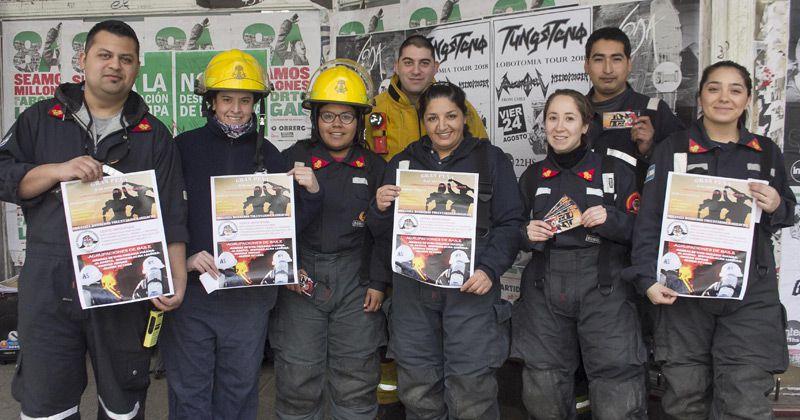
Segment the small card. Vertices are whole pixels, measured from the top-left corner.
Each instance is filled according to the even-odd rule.
[[[628,129],[632,127],[640,114],[640,111],[619,111],[615,112],[603,112],[603,129]]]

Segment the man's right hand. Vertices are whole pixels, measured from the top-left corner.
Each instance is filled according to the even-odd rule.
[[[665,286],[660,283],[655,283],[647,289],[646,293],[650,301],[655,305],[665,304],[666,305],[670,305],[674,303],[678,296],[678,293],[671,289]]]
[[[102,167],[102,163],[87,155],[83,155],[62,163],[56,165],[56,174],[60,182],[79,180],[83,182],[91,182],[101,180],[103,176]]]
[[[219,272],[215,264],[214,257],[206,251],[201,251],[187,258],[187,267],[188,271],[196,271],[202,274],[208,272],[216,277],[219,276]]]

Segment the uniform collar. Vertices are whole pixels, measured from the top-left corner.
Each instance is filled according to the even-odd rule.
[[[712,141],[708,136],[702,121],[702,116],[693,123],[689,130],[689,153],[704,153],[720,147],[719,143]],[[761,142],[755,135],[751,133],[742,125],[739,129],[739,138],[735,143],[742,146],[747,147],[756,151],[761,152],[763,149]]]
[[[80,83],[62,83],[57,89],[53,97],[60,102],[48,111],[48,115],[61,119],[72,118],[72,115],[79,113],[84,104],[84,82]],[[142,97],[132,90],[128,95],[123,107],[121,113],[127,128],[136,129],[137,127],[141,131],[148,131],[152,128],[150,120],[145,122],[145,127],[139,127],[149,110]]]
[[[590,158],[591,154],[588,150],[578,163],[577,163],[571,168],[564,168],[559,165],[551,155],[549,151],[543,163],[539,175],[541,179],[547,179],[555,177],[565,171],[573,172],[578,177],[583,179],[588,182],[592,182],[596,176],[596,164]]]
[[[365,155],[359,146],[355,146],[351,147],[344,159],[340,162],[336,161],[324,145],[321,140],[317,140],[313,145],[311,152],[311,161],[312,169],[319,170],[334,163],[339,163],[359,169],[366,169],[366,160]]]
[[[618,101],[621,104],[625,104],[629,102],[631,96],[634,92],[630,84],[626,82],[626,89],[622,92],[616,96],[611,98],[604,101],[596,102],[591,99],[594,93],[594,87],[590,88],[589,92],[586,95],[587,98],[594,107],[602,107],[607,104]],[[594,115],[601,115],[596,110]]]
[[[430,159],[435,162],[448,162],[454,160],[456,160],[468,155],[475,147],[479,141],[470,135],[465,131],[465,137],[456,149],[448,156],[443,159],[439,159],[438,154],[432,147],[432,141],[428,135],[424,135],[420,140],[409,145],[409,148],[412,154],[422,159]]]
[[[408,97],[402,89],[400,80],[396,73],[391,78],[390,84],[387,91],[390,96],[394,101],[404,105],[416,108],[414,104],[410,101]],[[435,78],[432,83],[436,82]]]

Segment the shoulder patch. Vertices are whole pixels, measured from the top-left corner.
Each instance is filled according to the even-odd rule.
[[[653,111],[657,111],[658,109],[659,101],[661,101],[657,98],[650,98],[647,105],[647,109]]]
[[[145,116],[131,131],[134,132],[148,132],[152,130],[152,126]]]
[[[647,172],[646,173],[646,177],[644,183],[645,183],[649,182],[653,180],[655,176],[656,165],[655,164],[651,164],[648,168]]]
[[[63,119],[65,114],[60,104],[56,104],[48,111],[48,115],[53,116],[51,117],[59,118]]]
[[[641,198],[639,192],[635,191],[627,197],[626,202],[626,212],[634,214],[638,214],[639,211]]]

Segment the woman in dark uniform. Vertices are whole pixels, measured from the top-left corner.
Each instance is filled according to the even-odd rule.
[[[520,178],[520,188],[528,221],[524,227],[525,249],[534,252],[523,273],[521,296],[514,306],[512,354],[525,362],[523,373],[523,401],[532,417],[538,419],[565,419],[575,417],[574,376],[582,356],[589,383],[589,394],[593,417],[599,419],[646,419],[644,369],[645,353],[640,334],[632,287],[621,280],[620,273],[626,264],[638,200],[635,174],[623,161],[591,151],[585,139],[592,113],[591,106],[585,96],[573,90],[557,90],[547,100],[544,110],[546,138],[549,146],[546,158],[530,166]],[[558,213],[568,213],[568,205],[576,205],[582,214],[558,217]],[[555,208],[561,209],[551,218],[548,213]]]
[[[643,190],[643,205],[637,221],[633,243],[632,266],[626,273],[657,308],[654,336],[656,360],[661,362],[667,387],[661,405],[670,417],[685,419],[728,418],[772,418],[771,405],[766,397],[774,385],[772,374],[784,372],[788,362],[784,312],[780,303],[771,236],[781,228],[791,226],[795,199],[788,186],[782,152],[770,139],[749,132],[746,127],[746,108],[751,99],[752,83],[748,70],[735,62],[722,61],[707,67],[702,75],[697,99],[704,113],[688,130],[674,133],[656,147]],[[766,183],[750,182],[748,193],[762,212],[755,229],[746,289],[741,300],[703,299],[682,298],[666,285],[656,281],[659,241],[668,172],[688,172],[729,178],[762,180]]]

